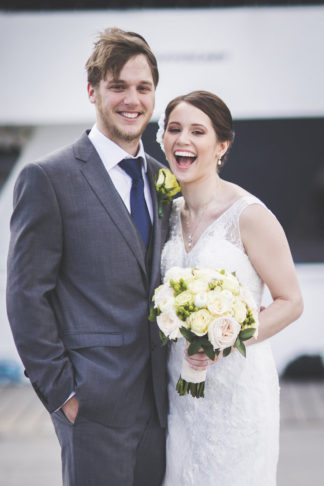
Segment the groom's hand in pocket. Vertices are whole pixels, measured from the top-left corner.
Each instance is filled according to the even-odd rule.
[[[67,400],[62,407],[62,410],[65,415],[69,421],[73,424],[74,424],[78,411],[79,407],[79,403],[77,398],[74,394],[69,400]]]

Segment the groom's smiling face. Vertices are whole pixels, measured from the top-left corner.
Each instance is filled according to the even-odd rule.
[[[151,70],[145,55],[141,54],[129,59],[125,64],[121,70],[118,79],[115,79],[112,72],[108,71],[106,77],[100,81],[99,85],[95,87],[88,85],[88,92],[90,101],[95,104],[98,129],[105,135],[116,143],[130,153],[135,154],[137,150],[139,140],[143,132],[150,120],[154,109],[155,93],[155,88]]]

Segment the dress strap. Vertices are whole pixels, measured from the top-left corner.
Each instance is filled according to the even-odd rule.
[[[233,243],[238,248],[245,253],[244,246],[242,242],[239,223],[242,212],[249,206],[255,204],[261,205],[267,209],[266,205],[262,201],[256,197],[248,194],[238,199],[233,205],[230,212],[227,216],[226,227],[227,239]]]
[[[235,210],[237,218],[239,219],[242,212],[245,208],[251,205],[256,204],[262,205],[263,207],[267,208],[265,204],[258,198],[256,196],[250,195],[245,195],[247,196],[242,196],[237,202],[237,204]]]

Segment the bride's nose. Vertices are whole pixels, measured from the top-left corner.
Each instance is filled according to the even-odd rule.
[[[187,145],[189,142],[188,132],[187,132],[184,130],[183,130],[178,133],[177,142],[178,143],[182,145]]]

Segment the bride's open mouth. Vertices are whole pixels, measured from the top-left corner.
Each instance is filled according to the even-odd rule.
[[[175,151],[174,154],[176,161],[178,167],[182,169],[188,169],[194,162],[197,158],[198,157],[190,152],[184,151]]]

